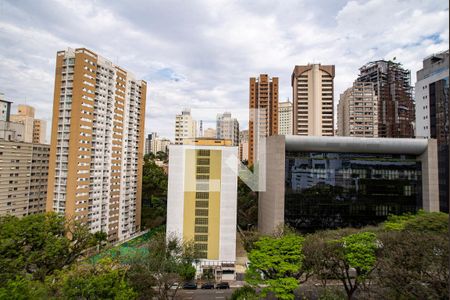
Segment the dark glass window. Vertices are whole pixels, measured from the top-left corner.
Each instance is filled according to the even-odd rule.
[[[408,212],[415,212],[421,208],[422,199],[421,182],[421,163],[416,160],[415,156],[382,154],[332,153],[306,152],[287,152],[285,164],[285,223],[300,230],[311,231],[319,229],[352,226],[358,227],[383,222],[389,214],[400,214]]]

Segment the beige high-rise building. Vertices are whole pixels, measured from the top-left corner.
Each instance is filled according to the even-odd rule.
[[[378,137],[378,112],[377,114],[378,104],[377,97],[375,94],[373,82],[355,82],[352,87],[344,91],[340,96],[340,100],[338,105],[337,124],[337,135],[342,136],[369,137]]]
[[[123,240],[140,230],[142,167],[144,144],[144,130],[146,95],[147,85],[145,81],[136,79],[134,75],[95,53],[84,48],[72,49],[57,52],[53,113],[47,205],[47,211],[56,211],[88,225],[92,232],[100,231],[107,232],[109,241]]]
[[[197,125],[196,121],[192,118],[190,111],[191,110],[185,109],[184,109],[181,114],[176,115],[175,130],[175,144],[179,145],[184,144],[184,140],[186,139],[195,138],[197,133],[196,129]]]
[[[292,102],[288,101],[284,102],[280,102],[278,105],[278,119],[279,125],[278,134],[281,135],[291,135],[292,133],[292,123],[293,107]]]
[[[249,145],[249,131],[247,130],[242,130],[244,131],[240,131],[239,152],[239,159],[242,161],[246,161],[248,162],[249,157],[248,153]]]
[[[220,139],[228,139],[232,141],[232,145],[234,146],[238,146],[239,144],[239,124],[236,118],[232,118],[231,113],[227,112],[225,112],[225,113],[217,115],[216,123],[217,133],[217,138]]]
[[[19,104],[17,114],[11,114],[10,118],[11,122],[19,123],[24,125],[23,141],[29,143],[37,143],[44,144],[46,135],[46,121],[38,119],[35,119],[35,108],[31,106],[27,105]]]
[[[20,123],[24,125],[24,142],[31,143],[33,142],[33,130],[34,124],[35,110],[32,106],[24,105],[20,104],[18,107],[18,111],[17,114],[11,114],[10,118],[11,122]]]
[[[33,143],[45,144],[46,135],[46,131],[47,123],[45,120],[38,119],[34,119],[33,128]]]
[[[293,91],[293,134],[305,136],[334,136],[334,130],[333,106],[335,65],[309,64],[307,65],[295,66],[291,80]]]
[[[45,212],[45,206],[47,194],[47,185],[50,145],[26,143],[12,139],[6,140],[0,138],[0,216],[9,215],[20,217],[30,214],[40,213]]]
[[[258,147],[260,139],[265,138],[265,137],[278,134],[278,77],[271,78],[266,74],[262,74],[257,78],[250,78],[249,95],[249,107],[250,111],[249,122],[249,148],[248,153],[249,157],[248,161],[249,165],[253,165],[258,156]]]
[[[203,133],[203,137],[208,138],[216,138],[217,133],[215,129],[211,128],[206,128],[208,129],[205,129]]]

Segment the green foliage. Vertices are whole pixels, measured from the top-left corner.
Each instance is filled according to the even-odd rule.
[[[407,230],[403,231],[387,231],[379,234],[379,238],[383,246],[379,255],[377,264],[375,282],[378,286],[383,287],[382,292],[379,296],[383,298],[398,299],[448,299],[449,283],[449,270],[448,266],[449,258],[449,238],[448,233],[411,231]]]
[[[143,203],[141,219],[143,228],[153,228],[165,223],[166,218],[167,196],[168,178],[163,169],[157,165],[154,160],[155,156],[153,155],[148,155],[144,157],[144,160],[142,186],[142,199]]]
[[[47,275],[72,263],[81,256],[84,250],[96,244],[95,238],[89,231],[87,227],[71,221],[67,221],[63,216],[52,213],[46,214],[39,214],[27,216],[20,218],[9,216],[0,218],[0,285],[10,279],[14,279],[18,276],[25,276],[29,274],[35,279],[43,281]]]
[[[353,234],[343,238],[342,239],[344,250],[344,256],[346,261],[351,267],[355,268],[360,275],[365,275],[370,272],[373,268],[375,264],[376,260],[376,252],[377,248],[376,239],[376,235],[371,232],[363,232],[359,233]]]
[[[184,264],[180,269],[180,276],[183,280],[184,281],[190,281],[194,279],[195,277],[196,272],[196,268],[190,264]]]
[[[254,243],[254,247],[248,256],[250,262],[250,266],[246,274],[246,281],[252,285],[264,284],[268,285],[262,291],[263,297],[269,292],[273,292],[278,299],[294,299],[294,291],[299,285],[298,280],[301,275],[302,262],[304,257],[302,251],[303,237],[293,234],[288,234],[277,238],[271,237],[263,237]]]
[[[384,224],[384,230],[395,230],[400,231],[405,230],[420,231],[437,232],[444,233],[448,232],[449,217],[448,214],[440,212],[433,212],[429,213],[424,211],[420,211],[416,214],[407,214],[399,216],[392,215],[388,217],[388,220]]]
[[[258,300],[259,298],[257,295],[256,290],[251,287],[247,285],[244,286],[235,290],[232,294],[230,300]]]
[[[17,300],[40,299],[48,299],[49,297],[47,290],[45,286],[42,282],[38,281],[31,281],[30,279],[22,277],[18,277],[15,279],[7,281],[4,286],[0,287],[0,300]]]
[[[238,226],[246,230],[250,229],[253,226],[257,226],[258,208],[257,194],[250,189],[241,179],[238,179],[237,204],[237,212],[238,210],[237,220]]]
[[[128,281],[133,288],[140,294],[150,295],[154,293],[151,287],[156,287],[159,299],[168,299],[174,297],[177,292],[175,284],[181,282],[184,276],[191,277],[192,265],[195,261],[196,254],[192,243],[183,243],[175,236],[171,235],[166,238],[165,233],[161,232],[156,234],[152,240],[150,240],[146,246],[148,250],[144,253],[135,257],[129,262],[130,268],[128,275]]]
[[[103,259],[97,264],[84,264],[76,265],[68,271],[63,271],[58,273],[54,280],[49,284],[53,293],[52,296],[56,298],[69,299],[136,299],[137,294],[127,283],[125,277],[126,269],[122,266],[110,259]]]

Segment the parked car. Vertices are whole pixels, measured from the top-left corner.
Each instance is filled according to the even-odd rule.
[[[186,282],[185,284],[184,282],[183,289],[192,289],[190,290],[195,289],[193,290],[197,289],[197,284],[194,282]]]
[[[214,289],[214,284],[209,282],[205,283],[204,283],[201,285],[201,289]]]
[[[216,289],[229,289],[230,287],[228,282],[221,282],[216,285]]]

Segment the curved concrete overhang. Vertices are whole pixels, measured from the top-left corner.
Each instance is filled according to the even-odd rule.
[[[420,155],[426,151],[428,144],[428,139],[394,138],[372,138],[344,137],[336,136],[332,137],[310,136],[285,135],[285,147],[286,151],[317,152],[341,152],[358,153],[389,154],[403,154]]]

